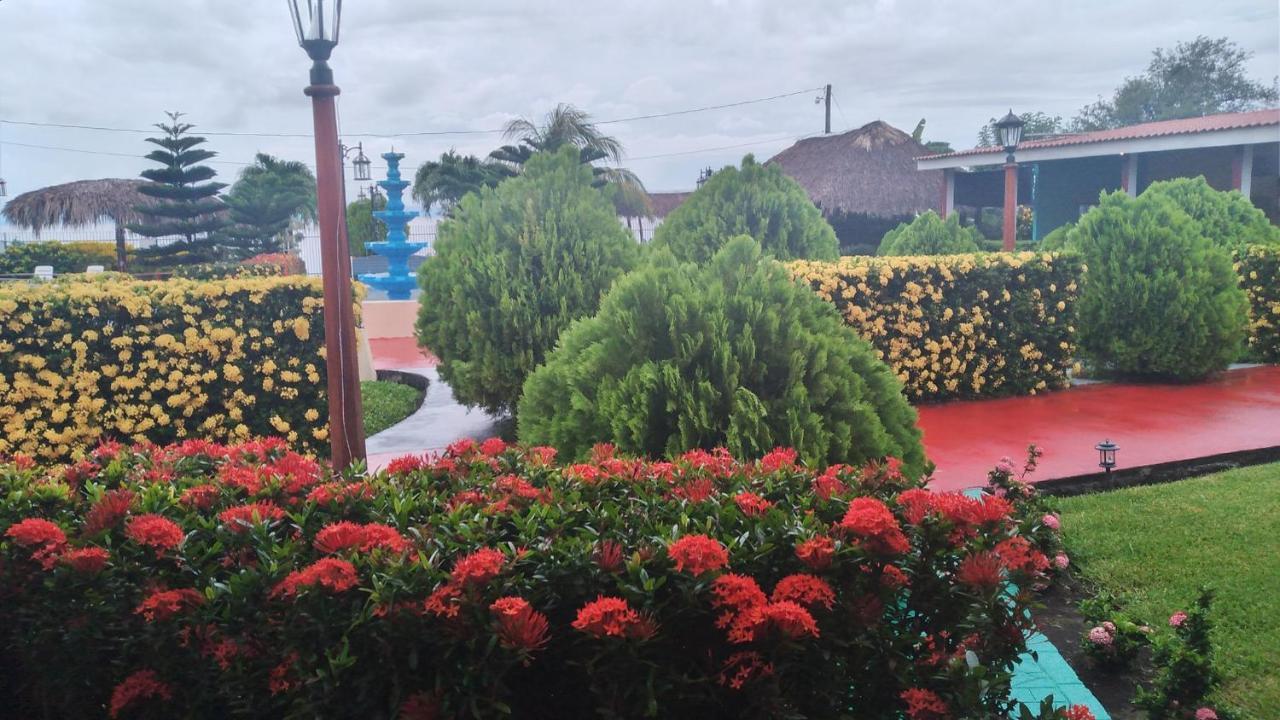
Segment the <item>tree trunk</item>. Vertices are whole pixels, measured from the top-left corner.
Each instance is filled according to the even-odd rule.
[[[120,272],[127,272],[127,249],[125,239],[125,229],[122,223],[117,223],[115,229],[116,261],[116,269]]]

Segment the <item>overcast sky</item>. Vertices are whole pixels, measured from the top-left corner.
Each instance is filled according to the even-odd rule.
[[[879,118],[907,131],[927,117],[926,138],[969,148],[982,122],[1009,109],[1046,111],[1066,117],[1146,67],[1152,49],[1203,35],[1229,37],[1255,54],[1249,71],[1265,81],[1280,73],[1280,24],[1276,0],[910,0],[460,0],[346,0],[341,41],[334,58],[344,139],[380,153],[395,145],[411,169],[450,148],[483,155],[500,143],[497,134],[397,137],[395,133],[494,129],[515,116],[537,117],[559,102],[571,102],[601,120],[724,104],[834,84],[833,129],[839,132]],[[309,102],[301,93],[309,63],[295,43],[283,0],[0,0],[0,120],[146,129],[168,110],[180,110],[205,132],[307,133],[311,126]],[[783,99],[717,111],[605,125],[627,147],[628,165],[653,191],[691,188],[701,167],[734,163],[747,151],[768,158],[798,137],[822,131],[822,109],[807,92]],[[135,177],[146,165],[144,135],[4,124],[0,175],[8,181],[10,196],[49,184],[99,177]],[[257,150],[312,163],[310,139],[210,136],[221,180],[229,182]],[[103,155],[24,147],[13,143],[121,154]]]

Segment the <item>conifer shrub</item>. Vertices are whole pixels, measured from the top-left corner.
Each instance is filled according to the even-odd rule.
[[[1170,198],[1154,192],[1132,199],[1120,192],[1103,195],[1099,205],[1084,215],[1069,236],[1088,268],[1079,303],[1079,345],[1083,354],[1101,370],[1126,375],[1192,380],[1222,369],[1239,356],[1247,327],[1247,304],[1227,249],[1217,245],[1204,235],[1199,225]]]
[[[1141,194],[1165,197],[1171,200],[1200,226],[1201,232],[1214,244],[1239,253],[1251,245],[1280,246],[1280,229],[1270,223],[1266,215],[1238,191],[1217,191],[1201,176],[1193,178],[1181,178],[1153,183]]]
[[[418,339],[441,359],[440,374],[460,402],[498,413],[513,411],[526,375],[539,365],[569,321],[592,314],[612,281],[635,264],[640,248],[617,219],[611,202],[600,190],[593,187],[591,168],[580,163],[577,151],[569,147],[557,154],[540,155],[530,160],[520,176],[466,197],[455,207],[452,218],[441,225],[435,255],[419,267],[421,302],[417,327]]]
[[[746,155],[740,168],[728,167],[715,173],[679,207],[668,215],[655,231],[653,246],[667,248],[679,261],[706,262],[731,238],[738,235],[749,235],[757,241],[765,252],[780,260],[798,259],[835,260],[839,254],[839,245],[835,232],[799,184],[784,174],[778,165],[758,164],[752,155]]]
[[[975,228],[960,226],[958,214],[953,214],[945,221],[930,209],[909,222],[901,224],[884,235],[877,252],[880,256],[912,256],[961,254],[981,251],[982,236]]]
[[[919,473],[924,463],[915,413],[903,396],[901,383],[865,342],[843,323],[833,307],[789,277],[786,267],[763,258],[760,246],[748,237],[733,238],[707,265],[680,264],[668,253],[657,253],[650,265],[621,280],[604,300],[597,316],[571,325],[547,360],[526,382],[517,420],[522,442],[553,445],[569,457],[583,456],[595,443],[611,442],[624,452],[659,457],[691,449],[724,446],[739,457],[759,457],[778,445],[794,447],[802,459],[812,464],[855,463],[890,455],[901,458],[912,473]]]

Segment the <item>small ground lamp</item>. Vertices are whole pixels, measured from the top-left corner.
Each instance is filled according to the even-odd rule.
[[[1003,240],[1003,251],[1010,252],[1015,250],[1018,171],[1014,153],[1021,140],[1025,123],[1011,111],[995,125],[1000,143],[1006,151],[1004,199]]]
[[[320,233],[324,295],[325,343],[331,460],[335,469],[344,470],[355,460],[364,460],[366,455],[358,375],[350,256],[345,228],[345,210],[342,197],[342,155],[337,130],[335,98],[339,93],[328,60],[339,39],[342,0],[288,0],[298,42],[313,62],[310,72],[310,84],[304,91],[312,100],[316,158],[317,195],[317,217]]]
[[[1116,454],[1119,447],[1109,439],[1106,439],[1094,447],[1099,452],[1099,466],[1109,475],[1116,466]]]

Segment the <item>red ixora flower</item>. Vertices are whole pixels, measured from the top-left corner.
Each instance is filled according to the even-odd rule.
[[[85,574],[93,575],[103,570],[109,557],[109,552],[105,549],[97,547],[86,547],[69,550],[61,556],[61,560],[76,571]]]
[[[462,590],[453,584],[445,583],[432,592],[424,602],[424,610],[436,616],[448,619],[458,618],[461,608]]]
[[[823,570],[830,566],[835,553],[835,545],[833,540],[826,536],[818,536],[802,542],[796,546],[795,551],[797,558],[808,567],[814,570]]]
[[[438,720],[442,717],[442,713],[439,699],[434,695],[423,692],[417,692],[405,699],[399,709],[397,720]]]
[[[783,448],[779,447],[770,452],[760,459],[760,467],[763,472],[768,473],[776,472],[782,469],[788,469],[794,467],[797,456],[797,452],[791,448]]]
[[[728,634],[729,641],[735,643],[745,643],[760,639],[771,631],[787,639],[798,639],[805,636],[818,638],[819,632],[816,622],[808,610],[793,601],[782,601],[770,603],[749,608],[737,616]]]
[[[184,588],[183,589],[159,591],[154,592],[141,602],[135,610],[135,614],[140,614],[149,622],[171,618],[187,609],[201,605],[204,601],[204,596],[194,589]]]
[[[638,639],[648,639],[656,633],[656,625],[651,619],[643,617],[631,607],[625,599],[601,595],[580,609],[571,627],[587,634],[601,638],[609,636]]]
[[[130,490],[121,488],[105,492],[86,514],[85,521],[82,531],[85,536],[92,536],[106,529],[113,527],[123,520],[129,509],[134,498],[134,493]]]
[[[500,550],[489,548],[482,548],[457,560],[451,575],[451,582],[460,586],[485,584],[503,571],[507,558]]]
[[[63,530],[53,522],[42,518],[26,518],[10,526],[5,534],[18,545],[32,549],[31,559],[47,570],[55,566],[59,556],[67,544],[67,539]]]
[[[187,489],[182,494],[179,500],[182,504],[202,510],[207,510],[211,508],[217,500],[220,493],[220,489],[214,485],[208,484],[201,484]]]
[[[126,534],[128,538],[141,545],[155,549],[157,556],[161,556],[164,551],[176,548],[181,544],[184,538],[184,533],[178,524],[158,514],[145,514],[131,518],[126,527]]]
[[[598,545],[593,554],[593,558],[597,565],[604,571],[611,574],[620,572],[624,566],[624,549],[620,543],[610,540],[603,540]]]
[[[395,553],[404,553],[412,548],[411,543],[394,528],[384,524],[372,523],[363,525],[347,521],[328,524],[317,533],[314,543],[315,549],[324,554],[334,554],[349,550],[357,550],[363,552],[371,552],[376,549],[385,549]]]
[[[300,657],[298,652],[294,651],[285,656],[284,660],[271,670],[268,677],[268,685],[271,695],[276,695],[288,692],[300,686],[300,681],[290,677],[296,664]]]
[[[1002,583],[1004,566],[999,556],[992,552],[982,551],[968,556],[961,561],[956,572],[956,578],[962,584],[978,590],[990,590],[996,588]]]
[[[510,648],[529,652],[543,648],[548,641],[549,622],[546,616],[534,610],[525,599],[517,597],[505,597],[497,600],[489,606],[496,623],[496,634],[503,645]]]
[[[923,688],[911,688],[900,693],[900,697],[907,704],[907,715],[910,720],[942,720],[949,716],[949,709],[946,703],[934,692]]]
[[[1072,705],[1065,710],[1064,715],[1065,720],[1096,720],[1095,716],[1087,706],[1081,705]],[[1196,719],[1199,720],[1198,714]]]
[[[739,614],[750,608],[766,604],[768,599],[756,581],[752,577],[729,573],[716,578],[711,585],[713,607],[726,611],[717,620],[717,627],[724,628],[730,626]]]
[[[479,447],[481,454],[487,457],[495,457],[501,454],[507,450],[507,443],[500,438],[489,438],[482,442]]]
[[[146,669],[137,671],[126,678],[113,689],[110,706],[110,718],[118,718],[122,711],[134,705],[140,701],[149,699],[158,700],[170,700],[173,696],[173,692],[170,686],[160,680],[158,674],[153,670]]]
[[[417,455],[405,455],[392,460],[387,464],[385,469],[388,474],[393,476],[404,475],[421,470],[427,467],[427,461],[423,456]]]
[[[901,554],[909,550],[909,543],[889,508],[880,500],[868,497],[858,497],[850,501],[845,515],[835,529],[860,540],[869,551],[885,554]]]
[[[261,501],[228,508],[219,513],[218,517],[221,523],[234,533],[242,533],[248,531],[253,525],[274,523],[284,518],[286,514],[283,509],[271,502]]]
[[[820,604],[829,610],[835,605],[835,592],[827,582],[815,576],[806,574],[793,574],[782,579],[776,584],[770,598],[772,602],[791,601],[809,609]]]
[[[740,689],[749,681],[773,675],[774,671],[774,665],[764,660],[760,653],[753,651],[735,653],[727,658],[718,677],[719,684],[728,686],[733,689]]]
[[[318,586],[326,588],[335,594],[354,588],[358,583],[358,577],[354,566],[348,561],[336,558],[323,558],[300,570],[293,571],[272,590],[271,596],[295,597],[303,588]]]
[[[734,501],[742,512],[749,517],[754,517],[762,515],[773,507],[773,503],[757,494],[749,492],[741,492],[734,497]]]
[[[1016,536],[1007,539],[997,544],[994,550],[1006,567],[1012,571],[1016,571],[1034,575],[1046,571],[1050,565],[1048,558],[1038,550],[1034,548],[1025,537]]]
[[[697,576],[723,568],[728,564],[728,553],[720,542],[705,535],[696,534],[682,537],[668,546],[668,555],[674,561],[676,572],[687,572],[692,575]]]

